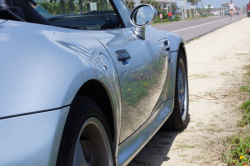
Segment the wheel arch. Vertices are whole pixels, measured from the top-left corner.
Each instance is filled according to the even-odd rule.
[[[184,55],[186,68],[186,72],[188,73],[188,64],[186,51],[185,46],[186,45],[182,42],[181,42],[179,47],[179,51],[180,49],[182,51]]]
[[[95,102],[99,107],[103,113],[108,124],[112,137],[112,144],[115,145],[116,139],[117,139],[115,134],[116,134],[115,130],[116,128],[115,114],[115,109],[113,101],[112,103],[111,95],[108,90],[104,84],[97,80],[89,80],[83,84],[80,88],[76,94],[76,96],[84,96],[89,98]]]

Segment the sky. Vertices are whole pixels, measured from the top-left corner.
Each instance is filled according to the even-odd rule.
[[[202,0],[203,6],[206,6],[211,5],[215,7],[216,8],[220,8],[221,6],[221,4],[228,3],[231,1],[229,0]],[[235,6],[237,6],[241,8],[243,4],[244,6],[249,3],[249,0],[233,0],[235,4]],[[201,4],[199,1],[198,6],[200,9]],[[177,2],[177,3],[181,0],[171,0]],[[192,5],[190,3],[188,4],[187,2],[187,6],[188,6]]]

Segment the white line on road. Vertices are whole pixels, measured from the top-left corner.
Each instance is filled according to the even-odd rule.
[[[209,17],[204,19],[190,20],[185,20],[177,21],[166,24],[161,24],[153,25],[153,26],[158,28],[161,27],[169,26],[179,24],[181,24],[185,22],[194,22],[203,20],[207,19],[216,18],[214,17]]]
[[[212,22],[199,25],[191,27],[178,30],[174,31],[171,31],[174,33],[186,30],[191,29],[198,27],[199,27],[211,24],[222,21],[227,20],[229,20],[229,18],[225,18],[227,19],[224,19]]]

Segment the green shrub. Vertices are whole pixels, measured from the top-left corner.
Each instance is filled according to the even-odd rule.
[[[230,139],[225,142],[227,142],[225,146],[230,150],[225,154],[222,154],[222,158],[225,160],[228,165],[235,165],[239,166],[248,165],[249,163],[250,153],[250,134],[245,134],[247,135],[237,135]]]
[[[248,100],[247,102],[243,103],[240,107],[240,109],[244,109],[243,116],[242,114],[242,119],[238,121],[237,122],[237,126],[240,127],[244,127],[249,124],[250,124],[250,101]]]
[[[249,112],[250,110],[250,100],[247,101],[240,106],[240,109],[244,109]]]
[[[243,86],[239,89],[242,91],[246,92],[250,92],[250,86]]]
[[[172,21],[180,21],[180,18],[176,17],[175,19],[172,19]]]

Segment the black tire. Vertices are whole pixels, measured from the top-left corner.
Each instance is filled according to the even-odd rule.
[[[113,165],[115,165],[114,160],[114,155],[112,151],[111,143],[111,135],[109,130],[108,125],[103,114],[97,105],[91,99],[84,97],[80,96],[76,96],[71,105],[71,106],[65,125],[61,141],[56,164],[58,166],[72,166],[74,161],[77,145],[76,145],[80,138],[81,142],[82,140],[86,141],[80,133],[84,131],[82,127],[88,119],[93,118],[95,118],[99,120],[104,128],[107,135],[110,148],[111,149]],[[88,165],[97,166],[102,165],[97,163],[100,161],[91,161],[91,164]],[[86,140],[91,140],[92,136],[90,134]],[[86,158],[84,154],[85,161],[86,159],[87,163],[89,163]],[[93,131],[89,132],[90,133]]]
[[[189,120],[189,113],[188,115],[189,107],[189,94],[188,85],[187,72],[187,68],[183,52],[180,50],[179,49],[178,55],[176,73],[176,78],[175,89],[174,108],[172,113],[169,118],[165,123],[163,126],[164,129],[168,131],[174,131],[183,130],[188,126]],[[186,111],[186,115],[182,114],[184,109],[180,110],[180,103],[178,97],[178,70],[181,66],[179,65],[184,65],[185,72],[184,70],[183,74],[185,74],[186,82],[186,96],[185,96],[187,100],[186,101]]]

